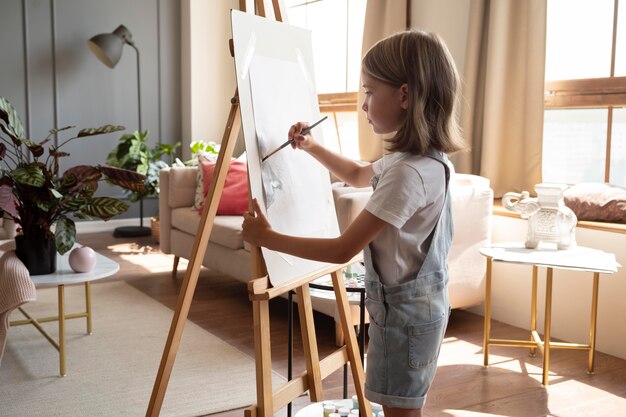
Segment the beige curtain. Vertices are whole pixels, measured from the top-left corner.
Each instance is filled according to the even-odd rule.
[[[363,56],[376,42],[390,35],[403,30],[407,27],[407,0],[396,0],[392,1],[380,0],[368,0],[367,2],[364,25],[362,52]],[[360,109],[364,99],[364,93],[362,88],[359,88],[357,105],[358,121],[358,131],[360,159],[366,161],[374,161],[380,158],[382,154],[383,148],[382,136],[374,133],[368,122],[365,113]]]
[[[534,194],[534,185],[541,182],[541,159],[543,128],[543,109],[546,25],[546,0],[471,0],[461,111],[461,123],[465,139],[471,149],[467,152],[453,156],[457,172],[478,174],[489,178],[496,197],[500,197],[506,192],[527,190]]]

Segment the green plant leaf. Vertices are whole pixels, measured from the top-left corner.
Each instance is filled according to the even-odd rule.
[[[51,193],[55,198],[60,199],[64,196],[54,188],[49,188],[50,193]]]
[[[64,191],[71,193],[81,193],[85,190],[89,195],[93,194],[98,187],[98,181],[102,176],[102,175],[99,169],[95,167],[86,165],[79,165],[66,170],[60,180],[61,188]]]
[[[37,187],[42,187],[45,183],[45,178],[44,174],[39,166],[35,164],[30,164],[24,165],[18,167],[11,172],[11,176],[15,182],[26,185]]]
[[[36,194],[29,198],[31,198],[39,209],[46,213],[50,211],[50,209],[57,203],[51,199],[48,195],[45,195],[42,199],[42,194]]]
[[[97,128],[86,128],[80,130],[77,136],[77,138],[97,135],[110,133],[123,130],[126,128],[124,126],[114,125],[105,125]]]
[[[78,214],[81,210],[83,206],[85,206],[88,200],[87,198],[79,195],[69,199],[67,199],[62,202],[62,209],[67,212],[75,213],[79,218]]]
[[[107,220],[128,210],[129,205],[118,199],[107,197],[97,197],[88,202],[83,208],[82,212],[90,216],[102,219],[103,220]]]
[[[15,139],[23,139],[25,135],[23,126],[20,118],[15,109],[9,101],[5,97],[0,97],[0,119],[4,121],[6,125],[6,133],[10,136]]]
[[[69,125],[71,126],[67,126],[60,128],[54,128],[49,130],[49,134],[52,135],[56,134],[56,133],[70,129],[75,128],[75,126],[73,126]]]
[[[99,165],[98,168],[110,183],[117,185],[125,189],[138,192],[142,192],[144,190],[145,186],[144,182],[146,177],[136,172],[130,170],[104,165]]]
[[[58,252],[62,255],[69,251],[73,246],[75,242],[76,232],[75,223],[70,219],[65,216],[60,216],[56,223],[55,238],[56,247]]]

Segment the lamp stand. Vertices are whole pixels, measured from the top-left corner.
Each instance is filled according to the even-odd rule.
[[[143,197],[139,198],[140,206],[140,226],[125,226],[116,228],[113,233],[113,237],[142,237],[151,235],[151,228],[143,226],[144,213],[143,208]],[[126,42],[136,51],[137,67],[137,84],[138,106],[138,121],[139,131],[143,133],[141,119],[141,101],[140,78],[140,61],[138,48],[132,43]]]
[[[147,236],[151,235],[151,228],[143,226],[143,198],[139,198],[140,208],[140,226],[125,226],[115,228],[112,236],[117,237],[140,237]]]

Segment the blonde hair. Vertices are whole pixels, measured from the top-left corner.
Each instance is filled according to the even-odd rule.
[[[438,35],[421,31],[412,30],[398,33],[380,41],[369,50],[362,61],[362,72],[379,81],[397,88],[406,83],[408,87],[408,106],[405,120],[392,138],[385,140],[389,151],[408,152],[422,155],[431,147],[446,153],[455,152],[465,148],[455,114],[458,98],[459,77],[453,60],[447,48]]]

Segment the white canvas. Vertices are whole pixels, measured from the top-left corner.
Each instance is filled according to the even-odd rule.
[[[316,237],[336,237],[339,233],[328,171],[305,152],[286,147],[262,163],[262,158],[286,141],[289,128],[296,121],[306,121],[311,124],[319,119],[319,109],[314,82],[310,31],[251,15],[233,11],[232,18],[234,47],[239,97],[248,164],[251,194],[257,199],[273,228],[282,233],[299,236]],[[276,286],[301,277],[322,268],[327,264],[306,260],[262,248],[271,284]],[[314,129],[316,139],[323,142],[322,129]]]

